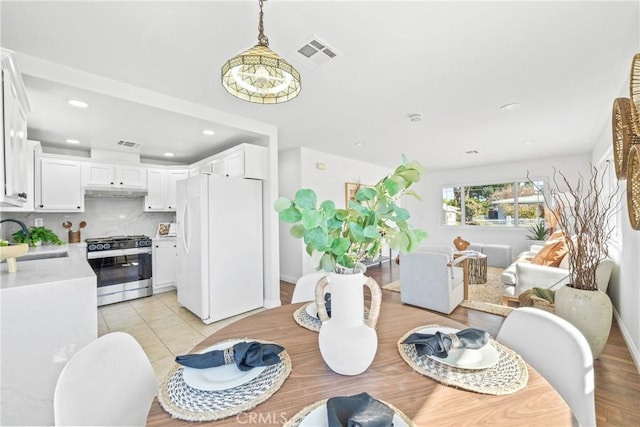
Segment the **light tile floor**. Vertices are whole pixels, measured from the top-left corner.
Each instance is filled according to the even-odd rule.
[[[176,292],[171,291],[144,298],[98,307],[98,337],[110,332],[121,331],[129,333],[141,344],[152,364],[159,382],[160,382],[172,366],[176,355],[187,353],[206,337],[225,326],[241,318],[245,317],[263,309],[259,309],[207,325],[202,322],[199,318],[178,304]]]

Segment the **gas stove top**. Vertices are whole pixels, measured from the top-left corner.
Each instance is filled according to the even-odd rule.
[[[117,236],[112,236],[86,239],[87,247],[87,251],[90,252],[110,250],[125,249],[144,247],[151,247],[152,242],[151,238],[145,235],[119,235]]]

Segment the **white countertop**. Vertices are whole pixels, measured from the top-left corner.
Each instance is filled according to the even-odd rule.
[[[86,249],[86,242],[74,244],[62,245],[46,245],[41,247],[29,248],[29,253],[64,252],[68,252],[70,256],[35,260],[23,260],[17,257],[17,273],[8,273],[6,263],[0,264],[0,290],[22,287],[23,286],[40,285],[84,278],[95,278],[95,273],[87,262]]]

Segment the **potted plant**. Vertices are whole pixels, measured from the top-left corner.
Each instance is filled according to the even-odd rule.
[[[544,221],[539,221],[534,224],[528,229],[529,233],[526,238],[534,242],[544,243],[549,234],[549,229],[546,225]]]
[[[60,245],[64,244],[53,231],[44,227],[37,227],[33,226],[29,228],[27,237],[25,236],[22,230],[12,234],[13,241],[19,243],[27,243],[33,247],[49,242],[53,244]]]
[[[564,174],[555,170],[553,179],[556,190],[562,187],[567,188],[566,192],[555,191],[552,197],[556,209],[550,209],[556,217],[560,229],[564,231],[569,260],[569,274],[567,285],[557,290],[555,297],[555,313],[576,326],[585,336],[591,348],[594,359],[599,357],[609,335],[612,318],[612,305],[608,295],[598,289],[598,277],[608,282],[612,263],[607,261],[608,250],[607,242],[613,231],[608,222],[620,207],[619,187],[610,192],[605,190],[605,181],[608,165],[601,174],[596,167],[590,165],[591,176],[587,182],[581,175],[573,185]]]
[[[316,292],[316,302],[322,323],[319,335],[319,344],[322,357],[332,370],[343,375],[354,375],[364,372],[373,360],[377,347],[375,324],[380,303],[381,290],[373,279],[364,279],[366,268],[362,263],[364,259],[378,254],[383,241],[392,249],[407,252],[415,250],[419,242],[426,237],[426,232],[411,227],[408,223],[410,216],[408,210],[398,205],[399,199],[405,196],[420,197],[409,188],[419,180],[424,168],[417,161],[408,162],[403,155],[403,163],[373,186],[363,186],[355,193],[354,200],[350,200],[347,209],[338,209],[333,201],[325,200],[319,203],[315,192],[310,189],[301,189],[297,191],[293,200],[283,197],[276,201],[275,206],[281,221],[292,224],[290,231],[294,237],[304,239],[307,253],[311,255],[316,251],[322,253],[318,268],[328,273],[319,283]],[[362,316],[364,303],[363,283],[371,288],[372,300],[368,324],[364,323]],[[326,284],[331,283],[331,320],[326,314],[323,296]]]

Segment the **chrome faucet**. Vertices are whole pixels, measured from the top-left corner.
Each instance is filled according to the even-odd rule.
[[[13,222],[17,224],[22,228],[22,232],[25,238],[29,236],[29,232],[27,226],[21,221],[14,219],[6,218],[8,219],[2,219],[0,220],[0,224],[4,222]]]

